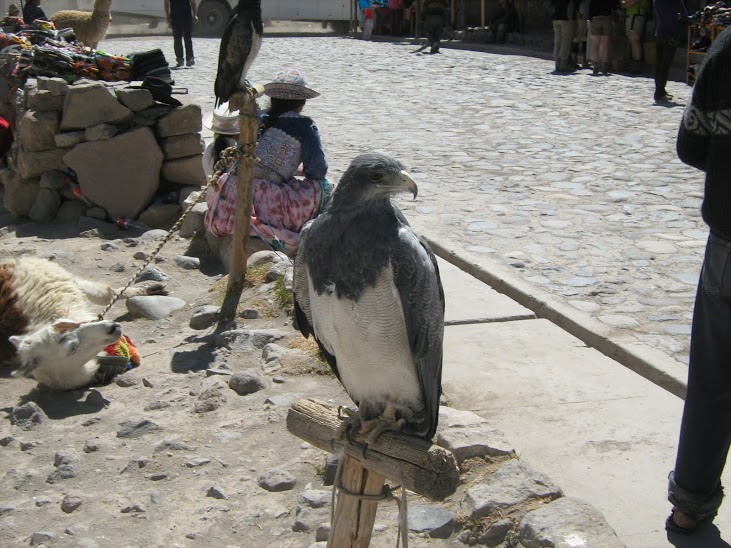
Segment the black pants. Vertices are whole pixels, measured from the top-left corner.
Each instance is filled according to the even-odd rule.
[[[175,57],[179,61],[184,59],[187,61],[194,59],[194,55],[192,41],[192,30],[193,22],[191,17],[182,20],[174,19],[176,18],[171,19],[171,25],[173,33]],[[183,39],[185,44],[185,58],[183,52]]]
[[[430,14],[425,17],[423,26],[426,37],[429,44],[431,46],[440,41],[443,30],[443,16],[440,14]]]
[[[674,475],[676,484],[671,484],[669,491],[671,501],[685,513],[702,516],[714,516],[722,497],[721,478],[731,442],[731,242],[711,234],[707,245],[697,293],[692,325],[688,383]]]
[[[677,47],[677,41],[674,37],[658,38],[656,40],[656,55],[655,80],[655,99],[662,98],[666,93],[666,85]]]

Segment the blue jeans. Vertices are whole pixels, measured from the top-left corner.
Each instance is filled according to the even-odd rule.
[[[669,500],[682,511],[699,519],[714,517],[722,500],[723,493],[720,480],[731,444],[731,242],[712,234],[708,241],[696,297],[692,327],[688,383],[675,469],[670,478]]]

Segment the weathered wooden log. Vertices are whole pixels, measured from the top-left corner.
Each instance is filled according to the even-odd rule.
[[[410,490],[433,500],[441,500],[454,493],[459,483],[459,472],[456,461],[452,453],[443,448],[409,435],[387,432],[383,434],[369,446],[364,459],[363,454],[363,438],[356,436],[354,443],[336,439],[338,430],[343,420],[339,417],[336,409],[314,399],[303,399],[294,403],[289,410],[287,418],[287,427],[290,432],[317,447],[328,452],[338,453],[344,449],[345,453],[361,461],[364,468],[377,473]]]

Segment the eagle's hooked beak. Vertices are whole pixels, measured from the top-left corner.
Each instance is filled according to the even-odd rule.
[[[403,190],[411,192],[413,194],[413,198],[416,199],[418,191],[418,188],[415,182],[411,177],[405,170],[401,170],[400,174],[401,176],[401,181]]]

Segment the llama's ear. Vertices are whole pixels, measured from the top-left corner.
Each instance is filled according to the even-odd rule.
[[[24,337],[20,336],[10,336],[9,339],[10,343],[14,345],[16,349],[19,349],[22,344]]]
[[[56,332],[62,334],[76,329],[82,324],[75,322],[69,320],[62,319],[55,321],[52,325],[52,329]]]

